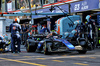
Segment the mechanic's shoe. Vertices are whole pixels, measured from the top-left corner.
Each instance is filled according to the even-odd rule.
[[[15,52],[12,53],[15,54]]]
[[[36,52],[38,53],[42,52],[41,51],[37,49]]]
[[[17,53],[20,53],[18,50]]]

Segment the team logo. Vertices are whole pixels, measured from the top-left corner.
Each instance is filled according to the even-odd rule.
[[[17,29],[15,28],[17,27],[13,26],[13,30]]]

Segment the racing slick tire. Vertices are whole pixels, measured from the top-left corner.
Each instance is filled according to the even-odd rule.
[[[46,42],[45,42],[43,47],[43,51],[45,52],[42,52],[46,55],[48,55],[49,54],[48,49]]]
[[[85,50],[79,50],[78,53],[81,54],[86,54],[87,51]]]
[[[35,52],[37,48],[37,46],[35,45],[30,45],[30,43],[28,41],[27,44],[26,48],[27,52]]]

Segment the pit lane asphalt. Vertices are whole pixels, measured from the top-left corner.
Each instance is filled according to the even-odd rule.
[[[18,53],[14,54],[10,52],[6,53],[1,53],[0,56],[0,66],[100,66],[100,48],[96,48],[95,50],[89,51],[85,54],[77,54],[79,53],[75,51],[67,52],[61,52],[53,53],[50,55],[45,55],[41,53],[35,53],[37,52],[31,53],[27,53],[24,46],[22,46],[21,49],[22,52],[18,54],[16,54]]]

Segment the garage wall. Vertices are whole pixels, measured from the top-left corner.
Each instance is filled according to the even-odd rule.
[[[2,30],[3,24],[3,22],[0,18],[0,37],[3,33],[2,34],[3,30],[3,28]]]
[[[6,19],[3,23],[3,34],[7,34],[9,39],[12,37],[10,37],[11,33],[10,32],[6,32],[6,26],[8,26],[9,27],[12,22],[13,24],[13,19]]]

